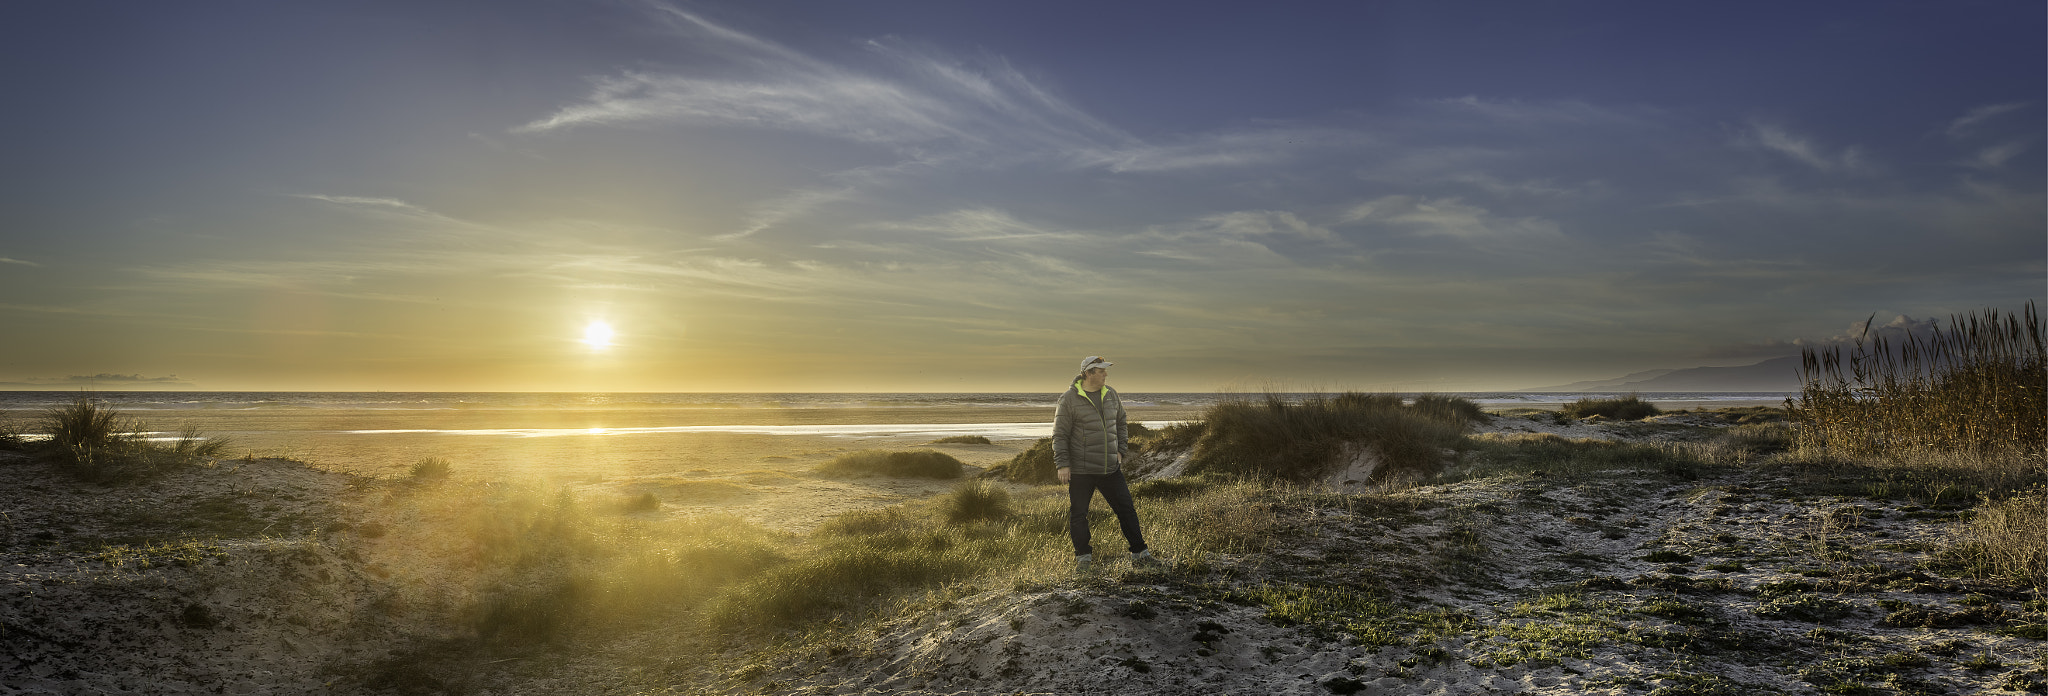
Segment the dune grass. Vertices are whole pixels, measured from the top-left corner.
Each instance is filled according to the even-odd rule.
[[[1619,420],[1639,420],[1662,413],[1660,409],[1653,404],[1643,400],[1637,394],[1630,394],[1624,397],[1600,399],[1590,398],[1582,398],[1563,407],[1560,412],[1567,417],[1578,418],[1587,418],[1595,416]]]
[[[836,476],[879,476],[947,479],[961,477],[964,464],[951,455],[934,450],[888,451],[880,450],[866,450],[843,455],[820,467],[820,473]]]
[[[1052,438],[1039,438],[1030,448],[1015,455],[1007,462],[992,467],[983,475],[1022,484],[1041,485],[1058,483],[1057,474],[1052,447]]]
[[[413,464],[409,470],[409,479],[418,482],[427,482],[445,480],[452,473],[452,464],[444,459],[429,456],[421,459]]]
[[[934,440],[927,444],[937,445],[944,444],[985,445],[989,445],[994,444],[987,437],[976,435],[958,435],[944,437]]]
[[[87,396],[82,396],[70,404],[46,410],[40,421],[48,439],[38,443],[27,442],[17,435],[18,447],[34,451],[80,479],[99,483],[114,484],[137,481],[177,467],[199,465],[223,456],[232,443],[228,438],[208,437],[194,428],[184,428],[177,437],[164,442],[148,438],[143,424]]]
[[[1445,462],[1444,451],[1461,447],[1463,432],[1479,410],[1467,400],[1426,395],[1407,406],[1398,395],[1349,392],[1332,397],[1316,396],[1293,404],[1277,395],[1221,401],[1203,412],[1198,424],[1168,428],[1159,439],[1177,445],[1192,440],[1188,472],[1249,476],[1303,482],[1327,475],[1338,465],[1337,457],[1345,446],[1360,442],[1373,448],[1390,470],[1432,473]]]

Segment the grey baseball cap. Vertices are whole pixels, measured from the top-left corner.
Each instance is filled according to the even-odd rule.
[[[1110,362],[1104,358],[1099,356],[1089,356],[1082,361],[1080,370],[1084,372],[1093,368],[1106,368],[1111,366],[1115,363]]]

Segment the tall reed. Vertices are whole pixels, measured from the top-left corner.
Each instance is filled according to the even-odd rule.
[[[1899,341],[1866,333],[1851,347],[1836,346],[1802,350],[1802,391],[1788,411],[1800,428],[1800,446],[1847,456],[1891,456],[1914,450],[1986,453],[2006,451],[2040,452],[2048,433],[2048,350],[2036,305],[2031,300],[2018,315],[1990,309],[1951,318],[1947,331],[1937,325],[1926,337],[1908,333]]]

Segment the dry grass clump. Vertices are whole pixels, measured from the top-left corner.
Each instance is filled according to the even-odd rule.
[[[1969,520],[1952,528],[1950,541],[1940,552],[1939,559],[1972,577],[2007,581],[2022,587],[2048,588],[2048,490],[2036,490],[1978,506]]]
[[[1418,400],[1415,406],[1405,405],[1398,395],[1348,392],[1334,397],[1316,396],[1294,404],[1273,393],[1257,399],[1236,399],[1220,402],[1203,413],[1198,426],[1168,428],[1159,438],[1164,443],[1193,438],[1188,471],[1254,476],[1292,481],[1309,481],[1328,474],[1343,447],[1354,442],[1371,446],[1391,470],[1432,471],[1442,464],[1444,450],[1457,448],[1470,421],[1466,414],[1478,409],[1467,400],[1435,397]]]
[[[890,451],[877,450],[866,450],[841,456],[818,469],[822,474],[844,476],[879,476],[935,478],[940,479],[957,478],[962,475],[964,464],[951,455],[934,450]]]
[[[976,435],[958,435],[939,438],[929,443],[935,445],[946,444],[987,445],[994,444],[987,437]]]
[[[1896,345],[1883,336],[1859,341],[1845,353],[1840,346],[1802,352],[1803,389],[1790,414],[1802,427],[1802,445],[1846,456],[1886,456],[1913,449],[1980,452],[2008,448],[2039,452],[2048,438],[2048,349],[2035,305],[2030,301],[2019,317],[1992,309],[1952,318],[1946,331],[1937,326],[1929,337],[1909,334]]]
[[[165,442],[150,441],[140,422],[120,415],[117,411],[87,397],[81,397],[71,404],[46,410],[42,419],[48,439],[38,444],[43,455],[82,480],[111,484],[141,479],[176,467],[202,464],[223,455],[231,443],[227,438],[209,438],[194,428],[184,428],[178,437]],[[36,449],[16,435],[23,448]]]
[[[1491,422],[1491,417],[1477,404],[1465,398],[1436,394],[1422,394],[1412,398],[1412,407],[1416,410],[1442,420],[1461,420],[1483,424]]]
[[[1637,420],[1661,414],[1661,410],[1653,404],[1643,400],[1635,393],[1624,397],[1600,399],[1590,398],[1582,398],[1563,407],[1560,412],[1566,416],[1576,418],[1588,418],[1596,415],[1606,418],[1621,420]]]

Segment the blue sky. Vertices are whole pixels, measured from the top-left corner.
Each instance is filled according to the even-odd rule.
[[[1218,3],[693,2],[439,2],[12,3],[0,28],[10,103],[0,119],[0,319],[11,327],[0,383],[60,388],[579,390],[1037,390],[1061,383],[1084,354],[1110,355],[1128,391],[1259,389],[1485,390],[1553,384],[1662,367],[1747,364],[1841,336],[1866,317],[1922,319],[2041,298],[2048,272],[2044,198],[2044,6],[2038,3],[1300,3],[1273,10]],[[614,328],[609,345],[580,340],[594,321]]]

